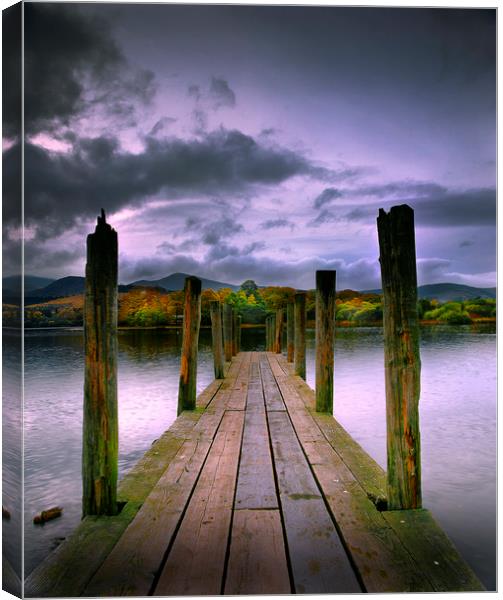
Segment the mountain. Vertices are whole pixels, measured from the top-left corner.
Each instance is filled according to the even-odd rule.
[[[57,280],[42,288],[31,290],[29,294],[30,297],[43,298],[54,298],[84,294],[85,278],[77,276],[68,276]]]
[[[436,299],[441,302],[452,301],[462,301],[477,298],[496,298],[496,288],[479,288],[460,284],[448,283],[441,283],[437,284],[430,284],[418,286],[418,298]],[[366,290],[361,293],[373,293],[382,294],[382,288],[375,290]]]
[[[6,276],[2,280],[3,295],[18,295],[21,293],[22,275]],[[54,279],[47,278],[30,275],[24,275],[24,285],[25,293],[41,288],[45,287],[55,281]]]
[[[170,291],[175,291],[182,290],[184,287],[185,278],[190,275],[183,273],[175,273],[157,280],[138,280],[128,285],[131,287],[137,286],[152,287],[160,287]],[[202,289],[212,289],[217,290],[223,288],[229,288],[235,291],[239,289],[239,286],[207,279],[203,278],[200,278],[202,283]]]

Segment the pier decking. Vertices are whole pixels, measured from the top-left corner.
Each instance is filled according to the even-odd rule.
[[[476,591],[485,589],[426,509],[385,511],[385,473],[329,414],[316,413],[314,393],[281,354],[268,352],[243,352],[234,357],[223,380],[215,380],[198,398],[196,411],[184,411],[119,485],[118,498],[123,507],[119,515],[108,517],[87,516],[72,535],[26,579],[26,596],[76,596],[319,593],[434,591]]]

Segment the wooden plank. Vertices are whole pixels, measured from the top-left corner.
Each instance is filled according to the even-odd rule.
[[[348,593],[362,591],[341,541],[338,535],[295,434],[287,414],[279,411],[267,413],[280,494],[280,499],[286,533],[295,589],[296,593]]]
[[[266,354],[260,354],[260,369],[264,394],[267,411],[284,411],[285,407],[273,374]]]
[[[11,564],[5,556],[4,554],[2,557],[2,590],[3,590],[15,596],[22,597],[22,588],[21,581],[19,577]]]
[[[396,533],[415,561],[422,569],[425,575],[431,583],[435,591],[447,592],[466,591],[485,591],[485,588],[461,556],[450,540],[435,521],[428,510],[413,510],[387,511],[382,513],[383,517]]]
[[[170,544],[211,445],[210,441],[186,441],[146,500],[136,516],[85,590],[84,596],[147,596],[153,584],[155,576],[160,568],[167,549]]]
[[[197,408],[206,408],[210,403],[213,399],[220,388],[222,384],[222,380],[217,379],[210,383],[205,389],[198,397],[196,403]]]
[[[240,411],[229,411],[225,415],[218,431],[165,565],[154,591],[155,595],[215,595],[222,593],[222,583],[236,481],[238,462],[244,419],[244,413]]]
[[[85,518],[72,534],[35,569],[28,577],[25,582],[25,597],[73,597],[81,595],[89,581],[116,543],[139,509],[140,503],[130,502],[122,510],[119,514],[111,517],[103,516],[89,516]]]
[[[241,359],[241,364],[239,372],[234,384],[227,406],[227,410],[244,410],[246,407],[246,401],[249,377],[249,372],[251,357],[251,352],[240,353]]]
[[[240,510],[234,512],[229,559],[224,593],[233,595],[246,594],[290,594],[291,590],[279,510]]]
[[[278,508],[278,503],[269,444],[269,438],[265,411],[260,412],[246,412],[245,421],[236,495],[235,504],[236,509],[244,508],[255,509]]]

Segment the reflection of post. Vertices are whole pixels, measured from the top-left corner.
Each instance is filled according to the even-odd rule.
[[[316,382],[315,386],[316,394],[316,411],[333,414],[333,383],[334,361],[335,315],[335,289],[336,271],[316,271]]]
[[[118,432],[117,381],[117,289],[118,245],[117,233],[106,221],[103,209],[94,233],[87,236],[87,253],[84,316],[85,372],[82,470],[83,488],[82,515],[113,515],[117,513]]]
[[[292,301],[287,304],[287,362],[294,362],[294,337],[295,333],[294,322],[294,305]]]
[[[224,361],[223,352],[222,329],[222,314],[221,305],[218,300],[210,301],[210,313],[212,328],[212,342],[214,362],[214,374],[216,379],[224,379]]]
[[[196,388],[197,372],[198,344],[201,313],[201,280],[195,277],[190,276],[185,279],[184,296],[183,336],[178,399],[178,414],[185,410],[194,410],[196,406]]]
[[[232,348],[233,344],[232,331],[232,320],[233,316],[232,311],[232,306],[227,303],[223,305],[223,332],[224,350],[225,360],[228,362],[232,360]]]
[[[294,365],[295,373],[305,380],[306,378],[306,339],[305,335],[306,325],[306,296],[305,292],[299,292],[295,294],[294,319],[295,319],[294,350]]]
[[[389,509],[409,509],[420,508],[422,504],[421,495],[420,435],[418,407],[420,392],[420,368],[419,333],[417,307],[417,285],[414,226],[414,212],[408,205],[393,206],[388,214],[381,208],[377,220],[383,293],[383,309],[387,434],[387,488]]]
[[[275,327],[275,332],[273,352],[278,353],[282,353],[282,338],[283,332],[284,310],[279,308],[276,312]]]

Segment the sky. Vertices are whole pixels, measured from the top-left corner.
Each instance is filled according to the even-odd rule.
[[[258,284],[313,288],[316,269],[336,269],[338,289],[374,289],[380,287],[376,219],[379,209],[406,203],[414,208],[419,284],[451,282],[484,287],[496,285],[496,55],[495,10],[384,8],[72,4],[25,3],[25,273],[56,278],[84,274],[86,234],[92,232],[101,207],[119,235],[119,280],[157,279],[179,271],[234,284],[253,278]],[[4,223],[5,275],[16,273],[17,265],[7,259],[20,234],[15,212],[8,213],[9,180],[4,183]],[[5,173],[19,151],[18,119],[8,100],[2,136]]]

